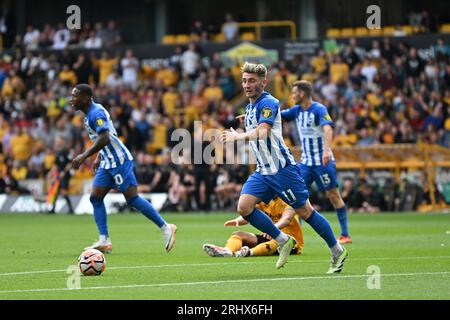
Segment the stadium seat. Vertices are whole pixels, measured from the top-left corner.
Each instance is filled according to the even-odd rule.
[[[196,42],[200,41],[200,38],[197,34],[193,33],[191,35],[190,33],[189,39],[190,37],[190,41]]]
[[[331,29],[327,29],[326,33],[326,37],[329,38],[337,38],[341,36],[341,30],[336,28],[329,28]]]
[[[425,32],[426,29],[422,26],[414,26],[413,28],[413,32],[416,33],[420,33]]]
[[[252,32],[244,32],[240,35],[240,39],[246,41],[252,41],[256,40],[256,37],[254,33]]]
[[[383,34],[385,36],[391,36],[393,35],[395,31],[395,27],[393,26],[386,26],[382,28]]]
[[[369,35],[369,31],[367,27],[359,27],[355,28],[355,36],[360,37],[365,37]]]
[[[341,31],[341,36],[344,37],[352,37],[356,34],[355,33],[353,28],[342,28]]]
[[[213,41],[218,42],[224,42],[225,40],[225,35],[222,33],[217,33],[219,34],[215,34],[213,37]]]
[[[443,33],[450,33],[450,23],[446,23],[448,24],[442,24],[440,27],[440,32]]]
[[[189,42],[190,40],[190,36],[186,34],[178,34],[180,35],[176,35],[176,43],[179,44],[185,44]]]
[[[176,40],[174,35],[165,35],[164,37],[163,35],[162,42],[164,44],[173,44],[177,41]]]
[[[382,36],[383,34],[383,30],[381,29],[369,29],[369,35],[372,36]]]
[[[402,28],[403,31],[408,35],[412,34],[413,32],[413,27],[409,25],[403,25]]]

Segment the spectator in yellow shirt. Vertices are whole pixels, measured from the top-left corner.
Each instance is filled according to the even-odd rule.
[[[14,160],[24,161],[28,160],[31,154],[31,149],[33,141],[32,137],[30,136],[25,127],[21,127],[16,131],[17,133],[11,139],[11,149]]]
[[[220,101],[223,97],[223,92],[222,88],[218,86],[216,79],[213,77],[209,77],[208,82],[208,86],[204,91],[203,96],[208,100],[208,104],[209,110],[213,110],[214,111],[218,109]]]
[[[162,81],[163,85],[166,87],[173,86],[177,85],[178,81],[179,78],[177,73],[172,67],[168,68],[161,67],[156,73],[155,77],[158,81]]]
[[[25,85],[22,79],[17,75],[16,71],[12,70],[9,73],[9,75],[4,81],[2,89],[2,96],[8,96],[12,98],[15,93],[22,93],[25,89]]]
[[[313,72],[317,75],[319,75],[323,73],[326,70],[327,66],[327,61],[325,53],[323,50],[320,50],[318,56],[314,57],[310,60],[310,64],[313,68]]]
[[[171,116],[174,114],[179,98],[179,94],[176,92],[175,87],[171,86],[172,87],[169,87],[168,91],[164,93],[162,97],[162,101],[164,108],[165,113]]]
[[[5,162],[4,156],[1,152],[0,155],[0,176],[5,176],[8,168],[7,167],[6,163]]]
[[[3,114],[0,114],[0,143],[3,139],[4,135],[8,132],[10,131],[9,126],[6,120],[5,119]]]
[[[14,179],[18,181],[23,180],[26,178],[28,171],[26,166],[25,165],[21,165],[20,161],[17,161],[17,160],[13,162],[13,167],[11,171],[11,174]]]
[[[331,64],[330,69],[330,77],[332,82],[336,84],[342,81],[346,82],[348,80],[349,74],[349,68],[348,64],[344,63],[342,60],[341,56],[337,55],[336,57],[335,55],[334,62]]]
[[[297,80],[297,75],[290,73],[285,62],[281,60],[279,64],[279,69],[277,73],[274,78],[274,96],[282,102],[288,101],[287,105],[292,105],[294,104],[291,98],[291,84]]]
[[[101,84],[105,84],[107,79],[109,75],[113,73],[114,66],[118,65],[119,61],[119,57],[117,56],[113,58],[110,57],[107,51],[103,51],[100,59],[98,59],[94,57],[93,60],[93,64],[99,67],[99,83]]]
[[[62,70],[59,74],[59,79],[65,84],[71,86],[73,86],[77,84],[77,77],[74,71],[69,68],[69,65],[65,64],[64,63]]]
[[[209,100],[210,101],[212,100],[217,101],[223,98],[223,92],[221,88],[217,85],[217,81],[214,77],[210,77],[208,80],[208,86],[204,91],[203,96]]]

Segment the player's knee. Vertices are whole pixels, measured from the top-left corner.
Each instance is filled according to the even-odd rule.
[[[333,190],[330,190],[327,194],[328,198],[335,208],[336,207],[340,207],[343,205],[343,201],[337,189]]]
[[[92,205],[95,205],[103,202],[103,199],[95,196],[93,195],[91,195],[89,199]]]
[[[304,206],[303,206],[294,210],[303,220],[308,220],[314,210],[314,209],[310,203],[311,202],[307,201]]]
[[[254,207],[239,203],[237,208],[237,212],[242,216],[246,216],[250,214],[253,211]]]
[[[125,198],[128,205],[133,206],[133,205],[135,202],[139,197],[138,195],[126,196],[125,194]]]
[[[298,209],[297,208],[296,212],[303,220],[307,220],[308,219],[310,215],[306,209],[307,208],[303,207]]]

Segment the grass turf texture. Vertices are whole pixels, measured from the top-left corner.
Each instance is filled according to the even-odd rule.
[[[223,245],[228,237],[237,228],[223,228],[223,221],[235,217],[233,213],[207,214],[166,214],[165,219],[178,225],[177,241],[173,253],[165,253],[160,232],[154,225],[137,213],[108,216],[111,237],[113,242],[113,254],[106,255],[107,265],[104,275],[93,277],[81,277],[81,290],[67,290],[68,265],[75,265],[83,247],[89,245],[97,237],[96,228],[92,216],[9,214],[0,214],[0,300],[9,299],[450,299],[450,214],[404,214],[350,215],[350,230],[354,243],[347,245],[349,256],[341,274],[325,275],[329,265],[329,251],[323,241],[307,224],[303,223],[305,243],[304,253],[300,256],[291,256],[286,266],[280,270],[275,269],[276,257],[227,258],[211,258],[202,251],[203,242]],[[367,283],[376,284],[376,278],[369,278],[368,266],[377,265],[381,272],[380,289],[368,289]],[[337,236],[339,229],[336,214],[326,214]],[[239,230],[255,231],[250,225]]]

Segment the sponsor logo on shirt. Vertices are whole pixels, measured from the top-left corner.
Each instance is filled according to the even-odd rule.
[[[265,118],[270,118],[272,115],[272,109],[268,107],[264,107],[262,110],[262,117]]]

